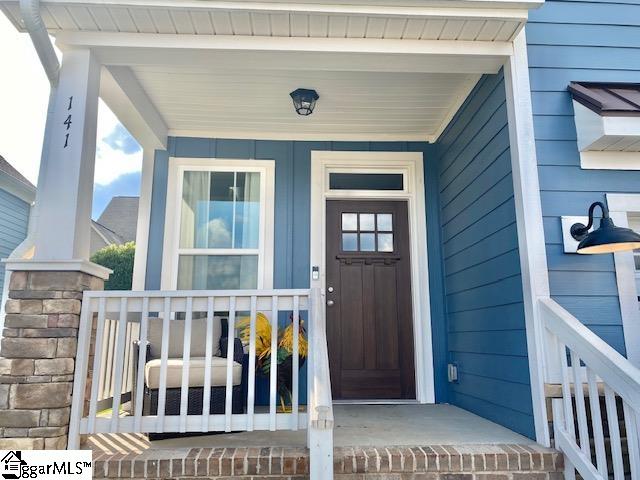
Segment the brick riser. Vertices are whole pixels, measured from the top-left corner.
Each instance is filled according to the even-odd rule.
[[[466,446],[447,446],[364,448],[336,448],[334,452],[334,475],[336,479],[457,480],[562,480],[563,456],[552,450],[534,446],[508,445],[486,445]],[[148,450],[139,454],[95,454],[94,478],[103,479],[139,478],[156,479],[186,479],[190,478],[241,479],[269,478],[274,479],[303,479],[309,477],[309,457],[306,448],[215,448],[168,450]]]

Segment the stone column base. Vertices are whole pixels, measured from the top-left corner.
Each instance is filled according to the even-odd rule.
[[[14,271],[11,276],[9,296],[5,308],[6,313],[5,324],[0,352],[0,449],[64,449],[67,445],[67,440],[82,295],[84,290],[101,290],[105,287],[103,279],[84,273],[64,271]]]

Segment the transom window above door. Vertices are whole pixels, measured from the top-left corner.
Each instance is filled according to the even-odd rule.
[[[266,185],[267,170],[263,168],[243,168],[242,161],[236,161],[237,168],[213,166],[205,168],[187,167],[180,169],[178,185],[178,205],[176,211],[179,220],[176,237],[175,288],[187,290],[223,290],[264,288],[266,267],[265,234],[267,227],[266,218],[267,199],[272,206],[272,199],[265,190],[273,190]],[[269,252],[268,257],[272,262],[272,256]]]
[[[368,213],[342,213],[341,223],[342,237],[342,250],[346,252],[383,252],[388,253],[394,251],[393,225],[393,214],[389,213]]]

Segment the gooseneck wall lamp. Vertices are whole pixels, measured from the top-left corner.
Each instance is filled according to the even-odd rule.
[[[584,254],[596,254],[611,253],[632,250],[640,248],[640,235],[632,230],[628,228],[617,227],[610,218],[608,208],[601,202],[594,202],[589,208],[589,218],[587,226],[577,222],[571,226],[570,232],[573,238],[580,242],[577,248],[577,253]],[[599,206],[602,212],[602,216],[599,227],[593,231],[589,232],[594,223],[594,209]]]

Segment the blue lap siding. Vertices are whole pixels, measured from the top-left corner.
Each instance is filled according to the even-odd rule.
[[[29,204],[12,194],[0,189],[0,258],[7,258],[11,253],[24,239],[27,233],[29,214],[30,208]],[[0,292],[4,284],[5,272],[4,265],[0,263]]]
[[[534,437],[534,432],[517,232],[504,80],[503,73],[485,76],[480,81],[436,144],[439,158],[438,179],[441,231],[448,332],[449,359],[458,365],[459,382],[450,384],[448,401],[530,437]]]
[[[563,253],[560,215],[585,215],[588,207],[593,201],[604,201],[606,193],[640,193],[640,171],[582,170],[577,146],[573,107],[566,86],[572,81],[639,82],[640,75],[640,3],[627,1],[605,2],[557,1],[547,0],[543,7],[532,12],[526,29],[538,165],[551,294],[559,303],[620,352],[625,354],[625,347],[613,259],[612,255],[590,256],[567,255]]]

